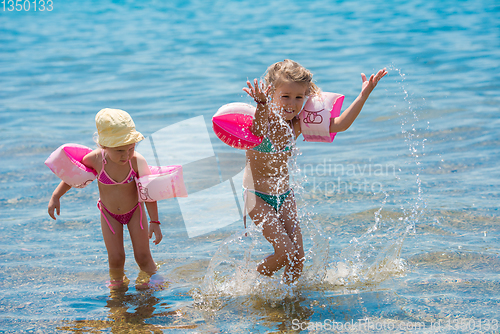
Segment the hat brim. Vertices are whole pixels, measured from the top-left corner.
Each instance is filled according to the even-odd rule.
[[[123,146],[139,142],[145,139],[145,138],[141,133],[137,131],[133,131],[133,132],[125,134],[125,135],[117,137],[115,136],[107,138],[103,138],[100,136],[98,141],[101,146],[105,147],[109,147],[111,148]]]

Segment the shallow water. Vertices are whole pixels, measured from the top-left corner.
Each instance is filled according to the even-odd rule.
[[[499,112],[500,8],[495,1],[444,1],[433,3],[418,0],[407,4],[388,0],[382,4],[335,1],[251,2],[156,1],[138,4],[129,1],[53,2],[53,11],[35,12],[0,10],[0,190],[0,332],[105,332],[109,333],[150,332],[393,332],[443,333],[498,332],[500,269],[499,234]],[[239,176],[244,155],[221,144],[211,130],[210,118],[221,105],[234,101],[251,102],[241,90],[246,80],[261,76],[269,64],[288,57],[311,69],[321,89],[346,94],[344,109],[353,101],[361,86],[359,72],[371,73],[385,66],[389,70],[350,129],[338,135],[332,145],[298,142],[296,185],[302,223],[307,229],[306,248],[310,250],[303,281],[292,289],[275,280],[253,278],[250,267],[270,250],[257,232],[241,238]],[[139,273],[129,241],[126,237],[128,291],[109,293],[107,257],[100,233],[96,183],[82,190],[72,190],[63,199],[62,215],[55,222],[48,217],[45,207],[58,180],[42,162],[62,143],[74,142],[93,147],[94,113],[107,106],[129,110],[140,132],[155,139],[156,158],[183,162],[187,187],[194,202],[164,201],[159,204],[164,240],[152,250],[166,284],[141,292],[134,287]],[[215,190],[231,198],[233,185],[238,199],[220,202],[217,208],[204,208],[202,221],[195,216],[202,202],[209,202]],[[187,216],[196,224],[215,227],[198,237]],[[165,133],[179,133],[174,144],[165,139]],[[197,133],[198,142],[190,143],[188,133]],[[150,153],[147,145],[138,148]]]

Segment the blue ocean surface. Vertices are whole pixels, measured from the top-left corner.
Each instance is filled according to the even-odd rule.
[[[500,4],[493,0],[467,1],[283,1],[51,1],[2,1],[0,9],[0,333],[169,333],[313,332],[364,333],[498,333],[500,325],[500,220],[498,211],[500,196]],[[332,144],[304,142],[299,137],[291,169],[307,254],[304,276],[296,287],[285,286],[278,279],[254,280],[252,267],[272,250],[251,223],[246,237],[243,230],[240,176],[245,153],[224,145],[212,131],[211,118],[220,106],[232,102],[254,103],[243,91],[247,79],[261,78],[269,64],[290,58],[310,69],[319,88],[345,95],[344,111],[361,91],[361,72],[369,75],[386,66],[389,74],[379,83],[351,128],[337,135]],[[138,146],[151,164],[182,164],[189,197],[158,202],[164,240],[151,249],[165,283],[147,290],[136,290],[134,282],[142,278],[133,256],[130,238],[126,236],[128,291],[111,292],[105,284],[109,280],[107,255],[101,233],[96,182],[83,189],[73,189],[63,197],[61,215],[54,221],[47,214],[47,203],[59,180],[43,163],[63,143],[77,143],[94,148],[95,114],[104,107],[127,110],[148,140]]]

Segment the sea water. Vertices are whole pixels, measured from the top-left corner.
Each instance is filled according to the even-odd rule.
[[[45,8],[33,1],[0,3],[0,190],[1,229],[0,238],[0,331],[16,333],[127,332],[402,332],[438,333],[498,332],[500,272],[499,237],[499,113],[500,7],[495,1],[443,1],[439,2],[281,1],[201,1],[137,2],[125,1],[44,1]],[[355,98],[361,89],[361,71],[368,75],[386,66],[389,72],[374,91],[355,123],[330,144],[297,142],[292,171],[307,254],[304,276],[295,286],[283,285],[278,278],[257,278],[251,268],[271,250],[249,219],[247,236],[242,229],[240,176],[244,155],[222,144],[212,132],[210,118],[221,105],[231,102],[253,102],[241,89],[247,80],[261,77],[268,65],[286,58],[294,59],[312,71],[316,82],[323,90],[345,94],[344,110]],[[134,261],[129,237],[125,237],[127,260],[125,267],[129,283],[128,291],[110,292],[106,285],[108,278],[107,255],[101,235],[95,183],[82,190],[72,190],[62,198],[62,213],[55,222],[47,214],[47,202],[59,181],[42,162],[61,144],[73,142],[93,147],[94,115],[105,106],[127,110],[148,141],[138,146],[151,162],[182,162],[190,200],[167,200],[159,203],[164,239],[158,246],[152,245],[153,256],[166,283],[143,292],[134,288],[140,273]],[[220,195],[218,205],[200,205]]]

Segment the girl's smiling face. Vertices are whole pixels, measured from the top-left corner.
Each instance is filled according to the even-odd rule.
[[[106,152],[110,160],[118,164],[123,165],[127,163],[133,157],[135,150],[135,143],[127,145],[111,148],[106,148]]]
[[[300,113],[303,107],[304,103],[306,99],[306,95],[308,87],[306,83],[289,81],[286,81],[279,84],[272,94],[272,102],[275,107],[280,115],[286,120],[290,120]]]

